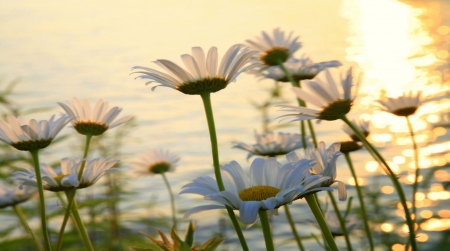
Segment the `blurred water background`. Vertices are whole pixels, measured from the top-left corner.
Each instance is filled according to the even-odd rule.
[[[447,166],[450,161],[449,114],[450,2],[445,0],[427,1],[362,0],[316,1],[207,1],[203,0],[187,1],[2,1],[0,11],[0,73],[2,86],[15,79],[20,79],[12,98],[25,111],[41,108],[50,108],[26,117],[47,120],[51,115],[63,111],[55,104],[75,97],[93,102],[102,97],[112,105],[123,107],[123,115],[135,115],[135,123],[124,143],[120,156],[123,170],[121,177],[126,191],[139,192],[121,202],[122,223],[136,227],[136,232],[149,230],[136,222],[142,217],[168,216],[169,201],[163,181],[159,176],[136,179],[126,173],[132,159],[149,148],[164,148],[179,154],[182,159],[175,173],[167,175],[176,194],[182,186],[199,175],[213,175],[208,132],[200,97],[183,94],[168,88],[157,88],[154,92],[140,80],[130,76],[131,67],[137,65],[158,68],[151,62],[157,59],[168,59],[180,64],[179,55],[190,52],[192,46],[218,47],[220,56],[232,45],[259,36],[262,30],[269,31],[277,27],[300,36],[304,47],[295,56],[308,55],[315,61],[340,60],[345,67],[356,66],[364,72],[359,96],[349,117],[372,120],[370,141],[375,143],[406,184],[413,182],[413,153],[405,120],[377,110],[374,100],[388,96],[395,96],[409,90],[419,91],[429,100],[412,118],[420,148],[420,164],[424,180],[431,179],[420,191],[419,211],[423,224],[418,240],[423,250],[433,247],[450,228],[450,193],[447,185],[450,180]],[[253,130],[261,131],[261,114],[251,103],[260,103],[268,97],[267,90],[275,86],[272,80],[258,80],[252,75],[242,74],[235,83],[212,96],[218,135],[221,163],[237,160],[247,170],[250,164],[243,151],[231,148],[233,140],[254,143]],[[382,193],[382,203],[390,203],[391,216],[400,218],[402,213],[395,203],[397,196],[388,180],[366,151],[352,154],[362,184]],[[54,162],[62,158],[80,156],[82,138],[67,127],[60,135],[70,135],[66,143],[50,147],[43,152],[42,162]],[[207,240],[212,232],[219,232],[220,212],[207,212],[192,217],[198,224],[197,240]],[[278,250],[296,250],[289,227],[282,212],[280,216],[274,218],[274,233]],[[342,122],[323,122],[315,127],[320,140],[330,144],[347,138],[340,129]],[[313,216],[303,201],[296,201],[291,209],[302,237],[318,231],[303,222]],[[244,231],[252,250],[264,250],[262,232],[257,228]],[[187,210],[194,204],[207,204],[196,196],[176,195],[178,210]],[[350,195],[354,195],[353,180],[343,158],[339,162],[338,178],[347,183]],[[386,221],[372,226],[382,234],[399,230],[399,236],[406,236],[405,228]],[[228,228],[226,245],[222,249],[239,250],[233,230]],[[282,114],[274,107],[269,110],[270,126],[275,129],[283,124],[274,119]],[[295,105],[294,95],[287,84],[281,84],[283,97]],[[294,123],[275,131],[298,132],[298,126]],[[305,243],[307,249],[321,250],[310,237]],[[364,237],[362,231],[353,237],[356,247]],[[394,240],[390,245],[392,250],[403,250]],[[5,218],[12,225],[16,220]],[[411,198],[409,186],[405,191]],[[337,245],[344,246],[343,238]],[[157,206],[147,207],[156,201]]]

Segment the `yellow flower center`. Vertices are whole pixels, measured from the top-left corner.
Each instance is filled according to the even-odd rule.
[[[165,172],[169,171],[171,164],[167,162],[163,161],[152,164],[148,168],[149,172],[151,173],[158,174],[165,173]]]
[[[83,135],[85,135],[90,134],[88,135],[96,136],[101,134],[105,132],[108,128],[108,126],[102,123],[97,122],[83,121],[78,121],[73,124],[73,126],[77,131],[79,133]]]
[[[275,197],[281,190],[277,188],[270,186],[262,185],[259,185],[244,189],[243,190],[239,192],[239,196],[242,201],[260,201],[265,200],[272,197]]]

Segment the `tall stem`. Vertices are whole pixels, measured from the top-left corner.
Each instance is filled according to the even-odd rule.
[[[342,215],[337,204],[337,202],[332,192],[328,190],[328,194],[330,198],[335,212],[340,224],[341,230],[345,238],[346,243],[348,250],[349,251],[353,251],[346,226],[346,220]]]
[[[37,250],[41,251],[42,249],[41,243],[36,239],[32,231],[27,223],[27,221],[23,212],[19,205],[17,205],[17,204],[13,206],[14,211],[18,217],[22,226],[28,234],[29,234],[33,241]]]
[[[317,222],[328,245],[329,248],[333,251],[339,251],[339,250],[332,235],[321,211],[314,196],[311,194],[305,196],[305,198]]]
[[[355,133],[359,138],[366,148],[376,156],[378,160],[382,162],[383,166],[385,167],[392,182],[397,192],[405,214],[406,222],[408,226],[409,230],[409,240],[411,244],[412,251],[417,251],[417,246],[415,236],[414,222],[413,222],[407,205],[407,201],[402,187],[398,180],[396,175],[389,166],[382,156],[374,146],[370,144],[362,133],[347,119],[344,114],[341,118]]]
[[[296,241],[298,246],[301,251],[305,251],[305,249],[303,245],[300,237],[297,232],[292,216],[290,212],[289,207],[288,205],[284,205],[285,213],[286,213],[286,217],[290,225],[291,229]]]
[[[40,169],[38,150],[31,150],[30,152],[32,156],[35,171],[39,196],[40,203],[41,223],[44,240],[45,248],[47,250],[52,250],[50,242],[49,235],[47,230],[46,217],[46,211],[44,193]]]
[[[89,251],[94,251],[91,241],[85,227],[78,210],[78,207],[75,199],[73,199],[72,213],[73,215],[77,225],[78,225],[79,229],[78,229],[84,244],[85,244],[85,249]]]
[[[83,159],[86,159],[87,158],[90,146],[91,138],[92,140],[92,135],[88,134],[86,136],[85,151],[84,149]],[[80,168],[78,175],[78,180],[80,181],[82,177],[84,170],[86,161],[84,160],[83,161]]]
[[[412,206],[412,210],[416,221],[417,216],[416,212],[417,208],[416,201],[416,194],[418,189],[419,169],[419,156],[417,144],[415,140],[414,130],[413,129],[409,116],[405,116],[406,119],[410,133],[413,145],[414,152],[415,172],[415,177],[413,187]]]
[[[345,153],[345,158],[352,174],[353,178],[355,181],[355,186],[357,193],[360,205],[361,210],[361,214],[363,218],[364,229],[366,233],[367,237],[369,241],[370,249],[372,251],[374,250],[374,244],[372,235],[368,220],[364,201],[361,188],[357,180],[358,180],[349,153]]]
[[[218,148],[217,139],[214,120],[212,107],[211,103],[210,92],[206,92],[201,94],[201,96],[203,103],[208,126],[211,144],[212,151],[212,155],[215,175],[219,190],[224,192],[225,188],[222,179],[220,169]],[[227,206],[226,206],[228,214],[232,222],[241,244],[243,250],[249,250],[243,234],[235,215],[233,209]]]
[[[171,188],[170,183],[169,183],[167,178],[164,172],[161,174],[163,178],[169,193],[171,204],[172,213],[173,225],[173,229],[177,230],[176,229],[177,223],[176,213],[174,197]]]
[[[269,251],[274,251],[274,247],[272,237],[270,225],[268,217],[267,212],[266,210],[259,210],[258,214],[259,214],[260,219],[264,236],[265,243],[266,245],[266,250]]]
[[[316,137],[315,133],[311,120],[309,120],[307,121],[310,132],[313,142],[315,148],[317,148],[317,146],[318,146]]]

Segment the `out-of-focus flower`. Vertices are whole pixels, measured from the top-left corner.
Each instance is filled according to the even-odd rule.
[[[139,155],[136,160],[132,162],[133,167],[132,172],[138,176],[142,176],[150,174],[151,175],[155,174],[159,174],[167,172],[174,172],[177,163],[180,159],[179,156],[166,150],[160,149],[151,149]]]
[[[187,70],[168,60],[160,59],[154,62],[168,73],[166,73],[146,67],[138,66],[133,67],[133,70],[139,70],[132,73],[137,73],[144,74],[136,78],[148,79],[151,80],[145,84],[157,83],[160,84],[153,87],[152,90],[159,86],[169,87],[177,90],[185,94],[194,95],[199,95],[203,93],[211,93],[216,92],[227,87],[228,84],[234,81],[240,73],[252,67],[255,63],[249,63],[257,51],[252,51],[247,47],[241,44],[236,44],[229,48],[218,66],[218,54],[216,46],[210,48],[206,57],[202,47],[192,47],[192,55],[186,54],[180,56]]]
[[[161,237],[162,241],[155,238],[149,235],[142,233],[145,236],[154,244],[160,248],[165,251],[187,251],[192,250],[210,251],[214,251],[223,240],[218,237],[213,237],[204,243],[199,246],[194,246],[194,241],[195,223],[190,222],[189,226],[188,226],[184,240],[180,237],[174,228],[172,228],[171,235],[173,242],[172,244],[169,239],[163,232],[158,229],[156,229]],[[144,248],[130,247],[139,251],[150,251],[155,250],[150,248]]]
[[[249,40],[245,40],[248,44],[259,51],[260,51],[259,55],[258,55],[262,63],[263,63],[267,66],[273,66],[278,65],[287,61],[297,50],[301,48],[301,43],[297,41],[300,37],[292,37],[292,31],[286,38],[285,32],[280,30],[281,29],[277,28],[273,30],[273,36],[271,36],[264,31],[262,31],[262,37],[256,37],[256,41]]]
[[[305,85],[301,88],[293,87],[292,89],[298,97],[308,103],[321,108],[320,110],[317,110],[304,107],[291,106],[281,105],[283,111],[287,111],[292,113],[281,116],[282,117],[295,117],[292,121],[316,119],[330,121],[339,119],[350,111],[355,96],[351,96],[351,89],[353,80],[352,73],[352,69],[350,68],[347,73],[345,78],[341,79],[342,93],[338,89],[338,83],[334,81],[328,69],[324,70],[326,77],[326,81],[323,82],[317,78],[310,80],[305,80],[301,82]]]
[[[326,211],[324,217],[325,215],[325,220],[327,223],[329,227],[330,231],[334,237],[341,236],[345,235],[344,234],[341,228],[341,226],[339,220],[335,211]],[[347,232],[348,233],[349,233],[354,230],[361,227],[361,223],[358,219],[356,215],[352,214],[347,215],[347,216],[345,220],[345,224]],[[316,221],[314,221],[310,219],[306,219],[307,222],[316,227],[320,229],[320,228]]]
[[[370,128],[370,122],[366,120],[351,120],[351,123],[362,133],[367,137],[370,133],[369,126]],[[341,129],[351,137],[353,141],[357,142],[361,141],[360,140],[352,129],[346,124],[345,123]]]
[[[240,219],[247,224],[253,224],[257,219],[259,210],[267,210],[270,216],[273,214],[278,214],[277,210],[280,206],[292,203],[292,201],[310,193],[325,190],[333,190],[327,187],[319,187],[318,185],[329,180],[330,177],[318,175],[310,175],[310,168],[315,165],[314,161],[304,159],[293,163],[289,163],[283,166],[273,158],[266,160],[262,158],[256,158],[251,164],[249,177],[245,174],[242,168],[237,162],[233,161],[228,164],[221,167],[221,169],[225,190],[219,191],[216,181],[210,177],[202,176],[197,178],[191,183],[184,186],[180,194],[187,193],[198,194],[204,196],[204,199],[214,201],[223,205],[206,205],[195,207],[188,211],[184,217],[206,210],[224,208],[224,204],[240,212]]]
[[[255,136],[256,144],[248,145],[242,142],[233,141],[233,145],[234,144],[233,148],[238,148],[243,150],[248,151],[247,159],[254,155],[273,157],[280,155],[284,155],[290,152],[303,147],[301,135],[296,133],[292,134],[279,132],[277,137],[273,132],[263,133],[265,134],[258,134],[255,130]]]
[[[409,93],[405,93],[401,96],[396,98],[388,98],[385,100],[379,100],[377,101],[384,107],[380,108],[385,111],[389,112],[397,116],[408,116],[413,115],[422,103],[421,98],[421,93],[413,94],[411,90]]]
[[[76,129],[78,133],[85,135],[90,135],[94,136],[99,135],[110,129],[130,120],[133,116],[126,116],[119,119],[115,120],[117,116],[122,112],[122,108],[116,106],[116,107],[109,109],[109,103],[100,99],[96,103],[92,109],[90,102],[86,99],[82,102],[75,97],[73,102],[66,100],[67,104],[59,102],[58,103],[65,111],[71,120],[72,126]]]
[[[14,206],[18,204],[26,201],[30,199],[35,194],[37,190],[35,188],[31,187],[24,187],[23,189],[19,189],[19,187],[16,187],[13,192],[7,188],[3,185],[0,185],[0,208],[4,208],[10,206]]]
[[[65,158],[61,160],[61,166],[57,168],[54,168],[46,164],[40,164],[40,170],[44,189],[55,192],[69,190],[74,188],[79,189],[89,187],[95,183],[105,174],[120,170],[117,168],[111,168],[120,161],[109,158],[83,159],[73,159]],[[37,187],[37,183],[35,171],[23,168],[22,171],[18,171],[13,174],[13,179],[20,182],[20,187],[27,186]],[[78,180],[78,174],[81,166],[84,160],[86,161],[82,176],[80,180]]]
[[[8,144],[19,150],[25,151],[29,151],[41,149],[47,147],[66,124],[68,120],[67,116],[62,116],[56,120],[54,114],[48,121],[46,120],[37,121],[32,118],[29,122],[22,116],[16,117],[8,114],[7,118],[8,122],[0,120],[0,141]]]

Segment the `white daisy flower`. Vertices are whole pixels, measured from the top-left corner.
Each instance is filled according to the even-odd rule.
[[[55,114],[48,121],[46,120],[37,121],[33,119],[28,121],[22,116],[16,117],[8,114],[7,119],[8,123],[0,119],[0,141],[8,144],[19,150],[25,151],[38,150],[47,147],[66,124],[68,121],[68,116],[62,116],[55,121]]]
[[[286,38],[284,30],[282,32],[279,28],[273,29],[273,35],[272,37],[264,31],[262,31],[262,37],[256,37],[256,41],[248,40],[245,41],[254,48],[260,51],[259,56],[261,62],[268,66],[274,66],[287,61],[297,50],[301,48],[301,43],[297,41],[300,37],[292,37],[292,31]]]
[[[130,163],[134,166],[133,167],[132,171],[135,175],[140,176],[158,174],[169,172],[174,172],[177,163],[180,159],[179,156],[166,150],[160,149],[151,149],[139,155],[136,160]]]
[[[109,109],[109,103],[100,99],[96,103],[92,109],[90,102],[86,99],[82,102],[75,97],[73,102],[66,100],[67,104],[59,102],[57,102],[65,111],[71,120],[72,126],[76,129],[78,133],[85,135],[89,134],[93,136],[102,134],[107,130],[115,127],[130,120],[133,116],[126,116],[119,119],[115,120],[117,116],[122,112],[122,108],[116,106]]]
[[[0,208],[4,208],[10,206],[14,206],[18,204],[26,201],[36,194],[36,189],[32,187],[26,187],[22,189],[18,187],[16,187],[13,192],[7,188],[3,185],[0,185]]]
[[[396,98],[387,98],[387,100],[377,100],[383,107],[380,109],[391,113],[398,116],[408,116],[413,115],[422,103],[421,98],[421,93],[414,94],[410,91],[409,93],[405,93],[401,96]]]
[[[367,120],[351,120],[351,123],[362,133],[367,137],[370,133],[369,126],[370,128],[370,122]],[[352,140],[357,142],[360,141],[359,139],[352,129],[346,124],[344,124],[342,128],[343,131],[349,135],[352,139]]]
[[[325,220],[330,230],[331,234],[335,237],[339,236],[343,236],[344,234],[341,228],[340,222],[335,211],[326,211],[324,214]],[[356,229],[361,227],[361,223],[360,221],[355,214],[348,214],[345,220],[345,224],[347,232],[348,233],[349,233]],[[310,219],[306,219],[307,222],[316,227],[320,229],[320,228],[316,221]]]
[[[331,178],[317,185],[320,187],[328,187],[337,182],[338,184],[338,190],[339,200],[344,201],[347,197],[347,193],[346,188],[344,183],[336,179],[337,174],[336,167],[337,158],[343,154],[339,151],[341,146],[339,142],[333,143],[328,149],[323,141],[319,143],[317,150],[313,145],[308,146],[305,152],[305,157],[310,160],[314,160],[315,165],[312,167],[311,172],[314,175],[318,175],[326,177],[330,177]],[[291,162],[300,161],[302,160],[299,154],[295,152],[292,152],[287,155],[288,160]]]
[[[326,77],[326,81],[324,82],[315,77],[313,80],[305,80],[301,82],[305,85],[301,88],[293,87],[292,89],[299,99],[301,99],[308,103],[321,108],[321,110],[312,109],[304,107],[288,106],[281,106],[283,111],[293,112],[281,117],[296,117],[292,121],[316,119],[323,120],[328,120],[330,121],[339,119],[350,111],[355,96],[351,96],[351,89],[353,80],[352,73],[352,69],[350,68],[347,73],[345,78],[341,78],[342,91],[338,91],[338,85],[331,75],[328,69],[324,70]]]
[[[293,79],[297,81],[313,79],[322,71],[327,68],[336,67],[343,65],[339,61],[335,60],[322,62],[318,63],[314,63],[309,57],[303,57],[299,59],[292,58],[286,61],[283,65],[293,78]],[[274,66],[260,72],[255,73],[265,78],[273,79],[280,82],[290,82],[283,70],[278,66]]]
[[[233,145],[234,144],[233,148],[238,148],[249,152],[247,156],[247,159],[254,155],[273,157],[280,155],[284,155],[292,151],[303,147],[301,135],[297,134],[285,133],[279,132],[277,136],[272,132],[269,132],[265,134],[258,134],[255,129],[254,135],[257,144],[249,145],[245,144],[247,143],[233,141]]]
[[[228,164],[220,167],[225,188],[225,191],[219,191],[216,181],[212,178],[205,176],[198,177],[191,183],[184,186],[180,194],[191,193],[204,196],[204,199],[214,201],[223,205],[204,205],[193,208],[186,213],[185,217],[205,210],[218,209],[223,209],[225,205],[240,211],[240,219],[247,224],[253,224],[257,219],[259,210],[267,210],[270,216],[273,214],[278,215],[277,209],[281,206],[292,203],[293,200],[318,191],[331,189],[326,187],[316,187],[331,178],[316,175],[312,176],[309,173],[311,168],[314,164],[313,161],[304,159],[294,163],[289,163],[282,167],[280,163],[274,158],[269,158],[267,161],[262,158],[256,158],[251,164],[249,177],[245,174],[242,168],[237,162],[233,161]]]
[[[75,188],[80,189],[88,187],[95,183],[105,174],[120,170],[117,168],[111,168],[120,161],[109,158],[83,159],[78,158],[74,159],[65,158],[61,160],[61,166],[57,168],[54,168],[44,163],[40,165],[41,176],[44,190],[47,190],[56,192],[69,190]],[[37,187],[36,174],[33,170],[22,168],[22,171],[18,171],[13,174],[13,179],[20,182],[20,187],[27,186]],[[78,181],[78,174],[83,161],[84,159],[86,162],[81,179]]]
[[[216,92],[227,87],[229,83],[234,82],[239,74],[254,66],[254,64],[247,65],[258,51],[252,51],[247,47],[241,44],[236,44],[229,48],[223,57],[219,66],[218,61],[218,51],[216,47],[211,47],[208,52],[206,57],[202,47],[192,47],[192,55],[186,54],[180,56],[187,70],[168,60],[162,59],[155,61],[157,65],[164,69],[166,73],[146,67],[136,66],[131,69],[140,71],[132,72],[144,74],[136,78],[150,79],[146,84],[156,83],[160,84],[153,87],[152,90],[159,86],[169,87],[177,90],[185,94],[194,95],[198,95],[207,92]]]

